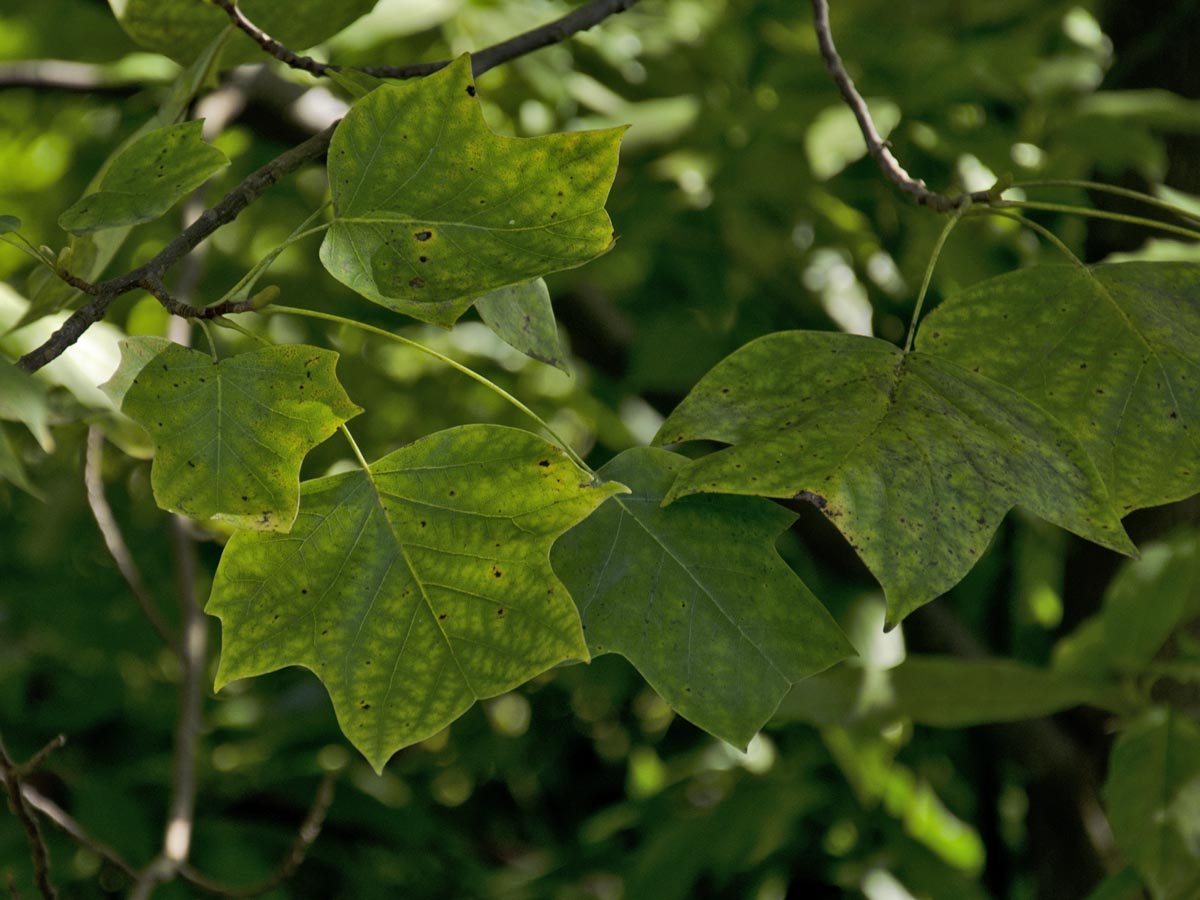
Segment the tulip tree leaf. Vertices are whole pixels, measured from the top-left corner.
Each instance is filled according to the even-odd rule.
[[[321,261],[334,277],[370,300],[430,323],[449,326],[481,295],[490,290],[583,264],[609,249],[614,233],[604,206],[616,169],[621,128],[525,138],[498,136],[484,123],[467,55],[429,77],[381,87],[356,102],[334,133],[327,159],[335,217],[320,250]]]
[[[113,159],[93,192],[86,195],[61,214],[58,224],[66,230],[78,234],[148,222],[166,213],[174,204],[230,164],[225,154],[202,139],[202,120],[194,120],[154,130],[132,142]]]
[[[1200,264],[1131,262],[1090,267],[1040,266],[985,281],[947,301],[926,319],[920,330],[918,348],[947,358],[1012,388],[1057,417],[1077,438],[1093,460],[1121,513],[1187,498],[1200,491],[1200,302]]]
[[[54,441],[49,429],[46,389],[44,385],[25,372],[6,360],[0,359],[0,419],[23,422],[36,439],[44,451],[53,452]]]
[[[625,483],[633,493],[615,497],[556,543],[551,560],[579,607],[592,654],[618,653],[628,658],[660,695],[682,715],[716,736],[742,748],[768,720],[792,684],[854,653],[829,613],[776,553],[773,543],[797,516],[760,497],[688,496],[662,509],[661,502],[687,459],[661,450],[643,447],[624,452],[601,469],[598,475]]]
[[[147,429],[156,450],[150,479],[159,507],[195,518],[215,518],[254,530],[288,531],[296,516],[299,499],[299,471],[304,455],[359,412],[335,377],[336,352],[300,345],[264,348],[217,361],[195,350],[152,337],[123,339],[121,365],[104,388],[124,413]]]
[[[0,215],[0,235],[18,231],[22,228],[22,223],[20,219],[14,216],[8,215]]]
[[[885,589],[890,625],[958,583],[978,559],[1007,510],[1017,505],[1105,547],[1133,552],[1094,465],[1069,433],[1056,420],[1008,388],[944,360],[921,353],[905,353],[884,341],[852,335],[793,331],[769,335],[744,346],[708,372],[663,425],[655,440],[659,444],[705,439],[733,445],[695,461],[682,471],[666,500],[702,491],[808,500],[837,526]]]
[[[194,0],[109,0],[115,16],[128,35],[141,46],[166,55],[183,64],[191,62],[230,23],[227,15],[211,3]],[[324,0],[238,0],[237,5],[251,21],[284,45],[296,50],[307,49],[340,31],[372,9],[378,0],[339,0],[335,4]],[[268,59],[263,50],[248,37],[238,32],[222,56],[222,65],[226,67],[248,61],[261,61]]]
[[[0,480],[7,481],[38,499],[42,499],[42,495],[29,479],[27,472],[20,456],[9,440],[8,433],[0,422]]]
[[[548,290],[543,279],[539,279],[499,288],[476,300],[475,305],[484,323],[498,336],[508,344],[531,358],[547,364],[570,374],[558,337],[557,326]]]
[[[1147,884],[1155,900],[1182,900],[1196,897],[1200,891],[1200,729],[1181,712],[1155,708],[1131,725],[1114,744],[1104,795],[1109,819],[1119,846]]]
[[[529,432],[494,425],[468,425],[439,432],[377,460],[369,468],[304,483],[300,514],[290,535],[239,532],[228,544],[218,570],[208,611],[222,620],[224,640],[217,685],[296,664],[310,668],[328,688],[342,730],[378,771],[397,750],[437,732],[479,699],[501,694],[561,661],[589,658],[575,605],[549,565],[552,541],[623,487],[612,483],[592,485],[561,452]]]

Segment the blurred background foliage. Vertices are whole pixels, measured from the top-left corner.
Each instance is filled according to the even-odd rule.
[[[551,671],[519,691],[478,705],[444,733],[401,752],[379,777],[341,741],[326,694],[308,673],[292,669],[206,695],[194,864],[233,885],[266,877],[287,850],[323,770],[342,771],[327,825],[302,870],[268,897],[668,900],[672,898],[1081,898],[1123,865],[1097,800],[1112,734],[1112,717],[1086,708],[1025,724],[936,730],[902,707],[882,717],[853,717],[821,681],[739,754],[676,717],[621,658]],[[572,358],[573,378],[524,358],[470,316],[451,332],[410,324],[403,331],[473,366],[536,408],[596,464],[650,438],[666,413],[713,363],[754,336],[789,328],[839,329],[900,340],[941,220],[903,199],[876,171],[818,58],[808,5],[792,0],[647,0],[599,28],[488,73],[478,84],[492,128],[518,136],[631,122],[609,207],[620,239],[604,259],[547,280]],[[19,759],[62,731],[70,740],[36,776],[36,786],[137,864],[155,854],[164,817],[179,671],[129,597],[91,518],[80,473],[87,423],[98,423],[130,456],[109,450],[103,471],[111,502],[165,615],[173,616],[171,556],[140,440],[91,389],[113,370],[120,333],[165,333],[166,316],[149,296],[130,295],[47,375],[54,383],[55,453],[12,425],[1,426],[42,499],[0,482],[0,728]],[[839,47],[900,160],[937,190],[988,188],[1003,172],[1021,179],[1094,178],[1158,193],[1200,209],[1200,1],[1163,0],[1153,8],[1126,0],[836,0],[832,20]],[[1113,555],[1017,514],[1010,517],[974,573],[948,596],[884,636],[881,598],[855,557],[818,514],[800,508],[801,520],[780,549],[850,633],[878,687],[911,650],[1002,656],[1045,666],[1058,640],[1095,612],[1118,563]],[[89,91],[21,87],[0,77],[0,212],[19,216],[30,239],[57,249],[66,241],[56,222],[115,146],[152,114],[178,67],[131,44],[102,0],[7,0],[0,11],[0,60],[60,59],[88,63]],[[265,323],[274,338],[335,346],[348,393],[369,410],[354,429],[369,458],[455,423],[522,421],[493,395],[427,358],[351,334],[277,316]],[[400,63],[438,58],[486,45],[566,12],[560,0],[381,0],[375,11],[313,53],[344,63]],[[232,70],[197,111],[226,122],[214,139],[234,163],[206,189],[206,204],[342,108],[338,87],[270,65]],[[316,166],[282,183],[211,240],[198,293],[215,298],[324,200],[324,173]],[[1062,260],[1009,220],[969,220],[952,235],[934,277],[932,299],[1018,266]],[[283,254],[268,276],[289,304],[328,309],[394,328],[395,318],[333,282],[308,242]],[[1084,258],[1198,258],[1194,247],[1114,223],[1035,214]],[[119,897],[129,886],[123,874],[49,828],[56,875],[65,897]],[[35,291],[27,258],[0,245],[0,331],[17,323]],[[109,269],[119,273],[145,260],[178,230],[178,216],[136,229]],[[1135,515],[1134,539],[1153,538],[1195,522],[1194,504]],[[28,886],[30,865],[21,829],[0,819],[0,867]],[[330,440],[306,461],[308,478],[345,464],[344,444]],[[1060,188],[1038,197],[1122,210],[1111,198]],[[205,534],[200,580],[204,597],[220,552],[220,536]],[[1185,645],[1173,676],[1195,685],[1197,642]],[[1103,897],[1141,897],[1137,883],[1118,874]],[[155,896],[196,897],[196,889],[175,882]],[[9,354],[31,340],[18,331],[0,338]],[[232,351],[245,339],[222,331]]]

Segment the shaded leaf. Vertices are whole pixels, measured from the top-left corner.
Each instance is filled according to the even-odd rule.
[[[504,341],[531,358],[545,363],[570,374],[558,337],[557,326],[548,290],[543,279],[539,279],[499,288],[475,300],[475,306],[485,324]]]
[[[174,204],[230,163],[219,149],[202,141],[202,120],[194,120],[152,131],[131,143],[114,158],[99,182],[95,191],[86,195],[59,216],[59,226],[77,234],[152,221],[167,212]]]
[[[682,471],[667,500],[699,492],[720,492],[808,500],[838,527],[885,589],[889,625],[957,584],[981,555],[1004,514],[1015,504],[1101,545],[1124,552],[1133,552],[1093,465],[1070,434],[1050,416],[1008,388],[934,356],[904,352],[883,341],[846,334],[783,331],[749,343],[713,368],[666,420],[654,442],[661,444],[703,439],[734,445],[699,459]]]
[[[240,532],[230,540],[221,561],[207,611],[222,619],[224,640],[217,685],[292,665],[308,666],[328,688],[342,731],[379,771],[394,751],[439,731],[477,700],[505,692],[561,661],[589,658],[575,606],[549,566],[549,549],[554,539],[623,487],[615,484],[590,485],[563,453],[530,433],[500,426],[468,425],[436,433],[373,463],[368,472],[356,471],[304,483],[300,515],[290,536]]]
[[[1132,262],[1091,267],[1041,266],[986,281],[948,300],[923,322],[917,348],[946,357],[1010,387],[1051,413],[1073,433],[1093,460],[1121,513],[1182,499],[1200,492],[1200,355],[1196,350],[1200,343],[1200,264]]]
[[[669,704],[698,726],[742,749],[770,717],[792,684],[854,653],[831,616],[773,549],[776,539],[797,517],[765,499],[721,496],[687,497],[663,509],[660,504],[687,459],[661,450],[641,448],[626,451],[605,465],[598,475],[626,484],[633,493],[615,498],[558,541],[551,561],[578,604],[592,654],[618,653],[626,657]]]
[[[193,0],[109,0],[115,16],[129,36],[141,46],[166,55],[183,64],[191,62],[209,42],[230,25],[225,13],[210,3]],[[238,5],[249,19],[277,40],[296,51],[307,49],[340,31],[372,9],[378,0],[339,0],[335,4],[322,0],[239,0]],[[221,58],[222,68],[249,61],[263,61],[268,58],[264,51],[248,37],[238,31]]]
[[[37,440],[44,451],[53,452],[54,440],[49,430],[47,400],[45,386],[7,360],[0,359],[0,419],[19,421],[25,424]]]
[[[305,455],[361,410],[348,399],[334,372],[337,353],[303,345],[264,348],[217,361],[206,354],[150,336],[122,340],[122,364],[104,388],[124,413],[146,428],[156,449],[150,478],[159,507],[196,518],[214,518],[255,530],[288,531],[296,516],[299,499],[299,469]]]
[[[0,423],[0,479],[7,481],[38,499],[42,499],[42,495],[30,481],[24,465],[19,455],[10,442],[6,429]]]
[[[886,722],[903,717],[926,726],[953,728],[1037,718],[1083,704],[1106,706],[1111,688],[1102,682],[1067,675],[1010,660],[927,656],[909,656],[897,667],[881,671],[846,663],[795,685],[780,705],[777,719],[803,721],[816,725],[844,725],[863,720]]]
[[[21,228],[22,224],[20,219],[14,216],[8,215],[0,215],[0,235],[6,234],[17,231]]]
[[[338,126],[329,150],[329,173],[335,218],[321,246],[321,260],[333,276],[368,299],[427,322],[449,327],[483,292],[583,264],[608,250],[614,233],[604,206],[616,169],[621,128],[520,139],[497,135],[486,126],[475,90],[467,55],[431,76],[377,89],[358,101]]]
[[[1156,900],[1189,900],[1200,894],[1200,729],[1182,714],[1168,709],[1153,709],[1128,728],[1115,743],[1111,754],[1108,778],[1104,788],[1105,806],[1118,844],[1145,881]]]

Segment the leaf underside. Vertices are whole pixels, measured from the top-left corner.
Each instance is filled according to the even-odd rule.
[[[530,433],[500,426],[470,425],[439,432],[378,460],[370,468],[304,483],[299,516],[290,535],[240,532],[227,544],[206,611],[222,619],[224,640],[217,685],[296,664],[310,668],[328,688],[342,731],[379,771],[396,750],[438,732],[478,700],[507,691],[559,662],[589,658],[575,605],[549,565],[552,541],[623,487],[616,484],[590,485],[562,452]]]
[[[428,322],[449,327],[482,293],[583,264],[608,250],[614,234],[604,204],[616,170],[621,128],[525,138],[500,137],[487,127],[476,95],[466,54],[433,76],[378,88],[357,102],[338,126],[329,149],[329,174],[335,217],[319,251],[323,263],[335,278],[370,300]]]
[[[543,279],[538,279],[498,288],[475,300],[474,304],[483,322],[498,336],[508,344],[531,358],[570,374],[558,336],[557,326],[548,289]]]
[[[951,359],[1017,391],[1056,417],[1077,438],[1096,465],[1121,513],[1191,497],[1200,491],[1200,358],[1195,349],[1200,343],[1200,264],[1132,262],[1091,267],[1041,266],[989,280],[950,299],[926,318],[918,336],[918,348]]]
[[[103,388],[125,414],[147,429],[156,449],[150,478],[159,507],[198,519],[215,518],[255,530],[287,531],[296,517],[299,499],[299,470],[305,455],[361,410],[352,403],[335,376],[336,352],[300,345],[265,348],[217,361],[205,354],[152,336],[123,339],[121,365]]]
[[[599,476],[626,484],[633,493],[615,497],[556,543],[551,560],[579,607],[591,653],[618,653],[629,659],[657,692],[685,718],[741,749],[768,720],[792,684],[854,653],[828,612],[773,549],[777,536],[795,520],[795,515],[769,501],[748,497],[702,496],[684,498],[664,508],[660,504],[686,459],[663,450],[641,448],[625,451],[601,469]]]
[[[1016,504],[1095,543],[1124,552],[1133,552],[1095,467],[1071,435],[1048,414],[1004,386],[925,353],[905,353],[883,341],[846,334],[783,331],[749,343],[711,370],[663,424],[655,444],[705,439],[732,445],[693,462],[682,471],[667,500],[699,492],[732,493],[808,500],[837,526],[886,590],[889,625],[955,585],[974,565],[1006,512]]]

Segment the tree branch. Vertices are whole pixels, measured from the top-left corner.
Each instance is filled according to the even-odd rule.
[[[129,96],[143,89],[143,85],[114,77],[106,66],[55,59],[23,60],[0,63],[0,90],[11,88],[25,88],[86,93],[90,95],[106,94],[121,96]]]
[[[34,866],[36,885],[44,900],[56,900],[57,893],[50,879],[50,870],[49,852],[37,821],[30,812],[23,791],[22,778],[30,772],[55,748],[61,746],[65,739],[60,736],[52,741],[29,761],[22,765],[17,765],[9,755],[2,738],[0,738],[0,772],[6,788],[10,808],[24,828]]]
[[[923,180],[915,178],[904,169],[891,151],[889,143],[881,137],[875,126],[866,103],[859,93],[844,66],[834,44],[829,21],[828,0],[812,0],[814,27],[822,57],[845,102],[854,114],[870,154],[885,175],[903,191],[913,196],[918,205],[926,206],[938,212],[948,212],[956,210],[968,203],[989,204],[999,199],[999,191],[994,189],[950,196],[931,191]]]
[[[558,19],[483,49],[472,54],[473,75],[478,76],[497,66],[547,46],[562,42],[579,32],[587,30],[608,18],[635,5],[639,0],[592,0]],[[225,11],[234,25],[254,40],[265,52],[289,66],[319,76],[325,76],[344,67],[327,64],[296,53],[259,28],[242,13],[234,0],[210,0]],[[406,79],[428,75],[450,65],[449,60],[399,66],[367,66],[350,68],[378,78]]]

